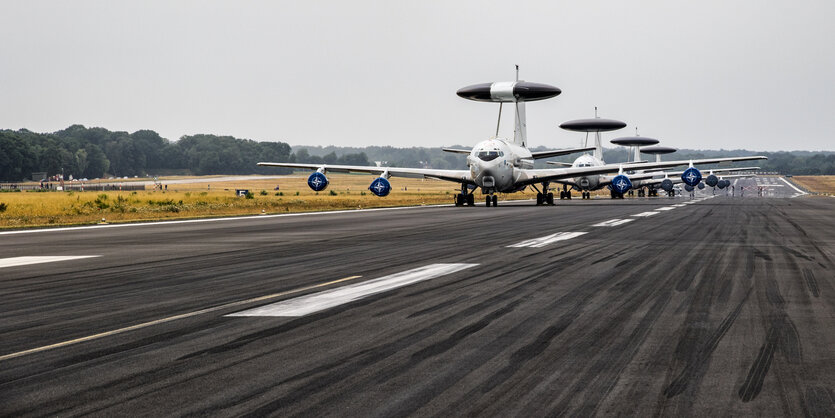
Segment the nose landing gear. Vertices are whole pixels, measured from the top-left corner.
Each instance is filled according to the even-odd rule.
[[[496,195],[487,195],[486,198],[486,206],[489,207],[491,206],[491,202],[493,207],[496,207],[497,205],[497,200],[498,200]]]

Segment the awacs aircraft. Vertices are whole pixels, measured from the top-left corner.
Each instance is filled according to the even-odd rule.
[[[387,196],[391,190],[390,177],[433,178],[459,183],[462,191],[454,197],[456,206],[474,205],[474,198],[471,189],[480,188],[488,206],[497,206],[497,193],[511,193],[524,190],[529,186],[537,190],[537,205],[553,203],[553,194],[548,191],[550,182],[570,178],[617,172],[624,169],[629,170],[672,167],[683,163],[663,163],[617,164],[548,169],[534,169],[534,160],[590,150],[591,147],[537,152],[532,152],[527,148],[525,103],[555,97],[561,93],[560,89],[550,85],[516,80],[512,82],[500,82],[477,84],[462,88],[457,93],[460,97],[475,101],[499,103],[499,121],[501,117],[502,104],[511,103],[515,111],[515,128],[513,138],[498,138],[499,127],[497,123],[496,136],[477,144],[471,150],[443,149],[450,152],[467,154],[468,170],[447,170],[435,169],[290,163],[262,162],[257,165],[297,168],[315,170],[308,178],[308,186],[315,191],[323,191],[329,184],[326,174],[330,172],[365,173],[377,175],[368,188],[371,192],[379,197]],[[712,159],[703,162],[734,161],[738,159]],[[758,159],[766,157],[741,157],[739,159]]]
[[[650,196],[657,195],[657,189],[661,189],[665,191],[671,196],[674,192],[674,185],[685,182],[680,177],[685,171],[666,172],[668,171],[654,171],[631,176],[634,188],[648,187]],[[738,172],[759,170],[761,167],[736,167],[732,168],[712,169],[708,170],[708,176],[696,186],[702,189],[707,185],[713,187],[717,186],[721,179],[717,175],[729,178],[744,177],[753,177],[753,174],[738,174]],[[688,185],[684,188],[692,187]]]
[[[590,191],[598,190],[609,185],[611,189],[613,198],[622,198],[624,194],[634,187],[628,171],[642,169],[667,168],[689,164],[689,168],[681,173],[681,181],[695,187],[702,179],[701,173],[693,164],[709,164],[724,162],[767,159],[763,156],[751,156],[749,157],[737,157],[671,161],[663,162],[659,159],[654,163],[647,163],[637,162],[622,164],[618,174],[614,176],[603,173],[586,174],[569,178],[564,178],[556,181],[565,185],[561,197],[571,198],[569,187],[581,191],[583,200],[590,198]],[[572,131],[585,132],[587,144],[589,133],[595,133],[595,145],[593,154],[584,154],[580,156],[571,164],[571,168],[588,168],[612,166],[618,164],[606,164],[603,160],[603,152],[601,140],[601,132],[611,131],[623,128],[627,125],[621,121],[599,118],[595,114],[595,118],[574,120],[560,124],[561,128]],[[658,144],[658,140],[650,138],[635,136],[615,139],[613,143],[634,147],[634,157],[636,161],[639,157],[638,146]],[[548,161],[549,165],[566,165],[566,163]]]

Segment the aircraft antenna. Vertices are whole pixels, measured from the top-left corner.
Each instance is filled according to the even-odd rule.
[[[598,113],[598,108],[599,107],[595,106],[595,118],[599,118]]]
[[[519,65],[515,65],[516,69],[516,80],[518,83],[519,79]]]

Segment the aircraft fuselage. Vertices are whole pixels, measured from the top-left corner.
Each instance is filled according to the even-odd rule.
[[[481,188],[483,193],[501,192],[506,193],[522,190],[526,186],[518,186],[517,182],[520,170],[533,168],[534,162],[531,152],[526,148],[515,144],[505,139],[490,139],[476,144],[467,159],[468,166],[472,177],[477,186]]]

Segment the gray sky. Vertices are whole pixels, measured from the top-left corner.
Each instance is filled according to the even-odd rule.
[[[593,106],[600,106],[600,116],[623,120],[630,126],[605,138],[634,134],[636,125],[642,135],[661,139],[663,145],[691,148],[743,148],[761,150],[835,150],[835,24],[835,2],[828,0],[575,1],[417,2],[351,0],[282,2],[272,1],[12,1],[0,2],[0,128],[53,132],[75,123],[117,130],[153,129],[169,140],[196,133],[226,134],[258,140],[280,140],[293,144],[357,146],[374,145],[413,146],[471,145],[493,134],[498,105],[460,100],[454,91],[468,84],[513,80],[515,63],[521,66],[521,79],[555,85],[564,91],[558,98],[527,105],[529,144],[560,147],[577,145],[581,137],[557,128],[562,121],[593,116]],[[512,114],[505,111],[504,135],[512,134]]]

